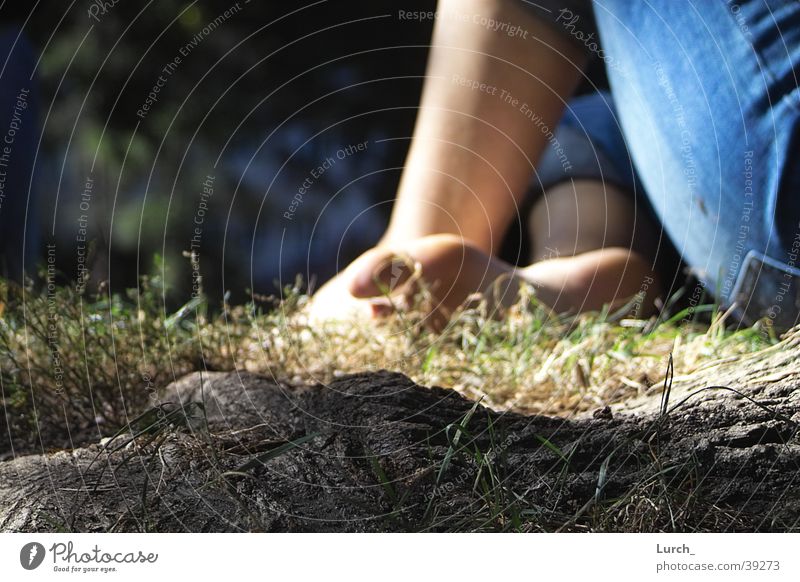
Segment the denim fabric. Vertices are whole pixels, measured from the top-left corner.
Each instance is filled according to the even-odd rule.
[[[763,316],[778,320],[784,328],[796,321],[800,303],[800,285],[788,285],[796,273],[800,242],[800,2],[780,0],[595,0],[594,7],[616,111],[634,164],[651,204],[676,248],[701,281],[725,306],[736,302],[740,316],[750,320]]]
[[[615,184],[633,193],[636,180],[632,162],[626,148],[611,96],[606,91],[577,97],[571,100],[548,147],[544,151],[537,165],[534,185],[546,191],[548,187],[570,179],[595,179]],[[563,160],[558,153],[558,147],[564,151]]]

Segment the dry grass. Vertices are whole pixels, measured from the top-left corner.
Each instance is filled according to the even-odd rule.
[[[761,325],[737,331],[726,329],[723,316],[711,314],[711,325],[695,322],[689,313],[677,313],[667,320],[625,320],[604,312],[571,317],[553,315],[528,295],[501,319],[488,317],[484,305],[459,312],[441,334],[428,331],[418,311],[389,317],[383,324],[355,322],[311,326],[303,313],[308,299],[295,288],[286,289],[283,300],[268,306],[225,306],[212,317],[201,300],[191,301],[176,311],[165,310],[160,279],[149,278],[125,296],[100,293],[90,296],[66,287],[44,295],[28,288],[25,295],[3,288],[5,312],[0,322],[0,395],[9,434],[32,436],[29,449],[73,447],[114,433],[152,405],[153,398],[172,380],[190,371],[246,369],[297,383],[323,383],[342,374],[382,369],[402,372],[420,384],[450,387],[493,408],[571,416],[660,390],[671,352],[677,377],[727,357],[754,353],[777,343],[777,338]],[[598,531],[715,530],[715,522],[730,523],[727,512],[696,498],[690,481],[681,481],[669,491],[661,491],[655,479],[645,480],[608,507],[596,508],[573,526]],[[528,508],[500,482],[487,484],[491,499],[452,528],[465,532],[485,527],[523,531],[543,529],[537,508]],[[0,456],[19,453],[19,441],[16,451],[0,451]]]
[[[438,335],[423,328],[420,316],[412,313],[392,317],[379,326],[372,323],[331,323],[312,330],[302,315],[303,298],[291,309],[284,312],[279,325],[257,326],[257,341],[251,349],[260,356],[245,363],[248,369],[307,382],[325,382],[333,376],[366,370],[387,369],[404,373],[420,384],[450,387],[495,409],[568,416],[660,390],[670,353],[675,361],[675,375],[684,375],[717,359],[753,352],[775,343],[776,338],[760,326],[732,332],[725,329],[717,315],[711,325],[687,321],[681,313],[667,322],[615,319],[604,313],[585,314],[577,317],[555,316],[528,298],[513,308],[502,321],[487,317],[480,307],[458,313],[448,328]]]
[[[0,320],[0,372],[2,404],[16,434],[35,434],[52,443],[81,442],[81,434],[113,431],[147,408],[169,382],[190,371],[246,369],[293,382],[318,383],[346,373],[385,369],[402,372],[421,384],[449,387],[494,408],[567,416],[589,411],[655,390],[663,379],[669,353],[673,353],[676,375],[684,374],[717,359],[757,351],[778,341],[759,326],[731,333],[718,321],[710,326],[694,322],[680,313],[667,322],[616,319],[605,312],[572,317],[554,316],[528,295],[501,319],[488,317],[481,305],[458,313],[442,333],[428,331],[418,313],[410,312],[387,319],[384,323],[354,322],[310,326],[303,313],[307,299],[294,288],[285,289],[283,300],[270,306],[227,306],[212,318],[202,301],[195,300],[172,312],[165,310],[160,280],[153,276],[125,296],[102,293],[90,296],[64,286],[49,295],[28,289],[25,295],[3,288],[5,312]]]

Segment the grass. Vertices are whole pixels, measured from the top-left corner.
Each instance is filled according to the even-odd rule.
[[[713,360],[755,351],[776,343],[776,339],[759,326],[732,332],[717,323],[705,324],[686,319],[685,315],[667,322],[614,319],[605,313],[593,313],[574,317],[553,315],[529,297],[513,308],[503,320],[488,318],[480,308],[461,312],[441,334],[429,333],[412,314],[397,318],[380,327],[369,324],[328,324],[322,329],[310,329],[302,319],[287,317],[284,326],[263,329],[263,346],[269,361],[278,361],[296,377],[326,379],[342,373],[384,368],[403,372],[420,384],[447,386],[494,409],[512,409],[523,412],[571,415],[658,391],[671,353],[675,363],[674,375],[686,374]]]
[[[460,312],[440,334],[428,330],[414,311],[390,319],[380,326],[368,323],[332,323],[314,327],[305,319],[303,308],[307,301],[298,284],[283,290],[282,299],[260,298],[246,305],[224,305],[212,315],[201,295],[175,310],[165,308],[167,291],[159,277],[153,275],[125,294],[114,294],[103,288],[91,293],[66,286],[37,291],[32,285],[22,289],[3,282],[0,327],[0,391],[8,433],[14,435],[11,449],[0,448],[0,459],[26,451],[66,449],[110,437],[115,445],[125,431],[154,441],[169,427],[169,419],[148,421],[159,395],[168,383],[193,370],[250,370],[295,383],[326,382],[345,373],[384,369],[402,372],[420,384],[447,386],[493,409],[568,416],[587,412],[640,395],[659,393],[670,356],[676,378],[717,359],[753,352],[775,344],[778,339],[762,326],[734,331],[727,330],[713,305],[695,309],[694,314],[711,311],[710,324],[698,321],[685,310],[652,321],[628,320],[606,312],[569,316],[555,316],[528,294],[500,320],[489,317],[481,306]],[[468,431],[471,413],[447,429],[450,446],[441,466],[435,467],[435,490],[444,491],[457,458],[476,497],[461,514],[447,516],[447,530],[534,531],[569,519],[528,503],[524,492],[507,489],[505,456],[509,435],[496,435],[489,427],[490,448],[478,449]],[[697,513],[719,518],[713,508],[700,508],[691,491],[692,468],[654,468],[651,476],[623,495],[603,501],[602,470],[595,501],[569,529],[625,530]],[[394,488],[377,458],[370,458],[371,469],[401,524],[404,497]],[[436,495],[432,495],[418,530],[440,525]],[[255,464],[290,450],[298,443],[287,443],[251,460]],[[567,468],[572,453],[543,442]],[[245,463],[238,471],[244,473],[253,465]]]
[[[0,284],[3,312],[0,327],[0,395],[13,433],[39,435],[45,448],[70,446],[83,440],[110,435],[152,405],[165,385],[191,371],[244,369],[299,383],[325,382],[346,373],[385,369],[402,372],[420,384],[446,386],[495,409],[569,416],[657,391],[671,353],[676,377],[691,372],[709,361],[755,351],[778,341],[758,326],[730,333],[723,325],[697,323],[681,313],[665,322],[616,319],[603,312],[573,317],[554,315],[527,296],[501,320],[487,317],[480,307],[459,313],[441,334],[427,330],[418,315],[410,312],[378,326],[368,323],[332,323],[312,328],[302,315],[306,299],[297,286],[284,289],[282,301],[260,297],[258,302],[237,306],[224,305],[212,316],[202,298],[193,299],[175,311],[165,309],[166,290],[158,277],[144,277],[139,287],[121,295],[102,290],[90,294],[65,285],[44,293]]]

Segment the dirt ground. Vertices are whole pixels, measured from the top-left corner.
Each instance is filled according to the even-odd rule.
[[[797,531],[800,527],[800,441],[800,366],[797,362],[797,339],[758,354],[718,362],[694,374],[666,382],[669,392],[570,419],[492,411],[447,389],[420,387],[398,373],[383,372],[346,376],[328,385],[292,386],[249,373],[194,373],[169,386],[160,411],[133,424],[134,431],[107,442],[52,454],[20,456],[0,463],[0,531],[757,531]]]

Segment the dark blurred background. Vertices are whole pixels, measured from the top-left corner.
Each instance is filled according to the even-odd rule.
[[[181,303],[195,290],[198,266],[205,292],[213,302],[230,290],[233,300],[246,300],[248,289],[263,294],[294,281],[296,273],[320,283],[379,237],[385,225],[414,122],[433,21],[398,20],[397,9],[434,9],[435,2],[377,2],[326,1],[290,3],[222,0],[135,2],[4,2],[0,11],[5,36],[19,40],[3,56],[14,65],[27,38],[34,54],[38,102],[34,178],[27,219],[28,273],[33,261],[47,261],[47,244],[55,244],[56,265],[62,280],[74,280],[85,263],[91,275],[89,286],[105,280],[115,289],[133,287],[142,273],[152,271],[154,256],[161,256],[174,301]],[[23,236],[11,226],[4,237]],[[194,249],[195,261],[184,256]]]
[[[183,304],[201,286],[213,305],[228,291],[232,302],[246,301],[250,293],[269,294],[294,281],[297,274],[317,286],[378,239],[385,227],[416,115],[433,21],[400,19],[397,10],[434,10],[435,1],[376,1],[365,3],[337,0],[292,3],[220,0],[134,2],[130,0],[35,1],[0,4],[5,67],[0,75],[7,99],[0,123],[12,120],[16,82],[33,86],[23,132],[28,137],[27,154],[20,138],[14,146],[15,162],[30,157],[32,168],[17,166],[17,193],[7,192],[0,211],[6,257],[21,257],[24,238],[27,274],[36,274],[36,265],[54,261],[61,283],[88,273],[88,288],[107,282],[113,291],[134,287],[142,274],[163,270],[171,304]],[[591,77],[602,85],[603,70],[595,63]],[[18,265],[4,265],[5,275],[17,276]]]

